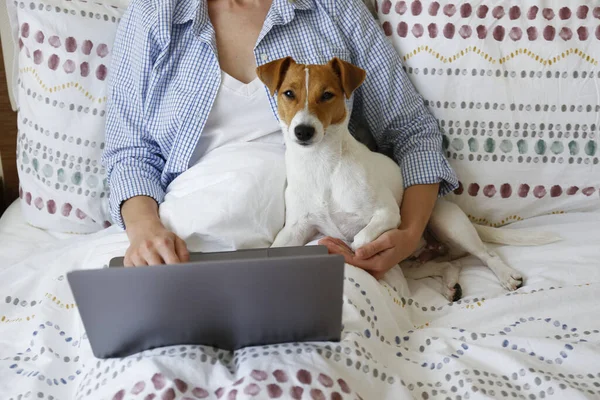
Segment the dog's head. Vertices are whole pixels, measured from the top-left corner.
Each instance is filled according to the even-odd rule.
[[[278,110],[281,123],[288,142],[296,143],[302,146],[309,146],[320,142],[327,133],[328,129],[343,124],[347,124],[347,109],[345,101],[363,82],[367,73],[362,69],[357,67],[338,58],[334,58],[326,65],[308,65],[298,64],[290,57],[270,62],[257,68],[257,74],[259,78],[268,88],[272,96],[277,92]]]

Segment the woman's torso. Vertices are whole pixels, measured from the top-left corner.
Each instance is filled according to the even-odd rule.
[[[243,142],[265,142],[283,144],[283,138],[278,121],[274,118],[269,105],[269,99],[261,81],[257,78],[246,84],[222,71],[221,84],[199,140],[189,162],[189,166],[195,165],[203,156],[220,147]]]
[[[171,28],[157,37],[161,39],[144,99],[144,115],[146,126],[159,147],[166,161],[161,180],[165,186],[176,176],[187,169],[206,124],[221,84],[221,69],[218,61],[214,30],[209,20],[205,1],[195,8],[189,4],[192,0],[177,1],[175,7],[188,7],[183,9],[157,10],[159,18],[171,18],[167,21],[158,21],[158,26],[167,26]],[[332,17],[336,2],[331,1],[297,0],[292,3],[287,0],[274,0],[253,50],[257,66],[287,56],[292,56],[297,62],[308,64],[324,64],[334,56],[352,62],[342,35]],[[276,101],[268,95],[271,115],[276,120]],[[172,8],[172,2],[159,2],[159,7]]]

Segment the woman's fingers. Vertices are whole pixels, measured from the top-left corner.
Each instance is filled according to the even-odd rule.
[[[319,244],[327,247],[330,254],[338,254],[343,256],[346,263],[363,269],[369,269],[372,265],[372,260],[361,260],[356,257],[350,247],[344,242],[338,239],[327,237],[320,240]]]
[[[190,255],[186,245],[185,241],[180,238],[176,236],[175,239],[175,250],[180,262],[188,262],[190,258]]]
[[[131,264],[130,266],[136,267],[143,266],[147,266],[148,264],[145,259],[141,255],[137,254],[133,254],[131,257],[130,262],[131,260]]]
[[[123,264],[124,267],[133,267],[134,265],[134,264],[132,260],[130,249],[128,249],[125,254]]]
[[[365,259],[357,258],[348,245],[344,242],[338,239],[327,237],[320,240],[318,244],[326,246],[331,254],[339,254],[343,256],[346,263],[362,269],[368,272],[377,280],[382,279],[385,274],[395,263],[393,259],[394,255],[393,246],[376,254],[369,258]],[[387,244],[384,240],[380,245],[387,248]]]
[[[156,247],[158,253],[164,262],[165,263],[171,265],[176,264],[180,262],[178,255],[176,254],[175,243],[172,238],[167,236],[157,240]]]
[[[155,265],[167,264],[172,265],[189,261],[189,253],[185,241],[178,237],[173,233],[165,229],[161,225],[156,232],[151,229],[138,231],[130,234],[130,239],[131,243],[126,253],[124,261],[124,266],[132,266]]]
[[[384,233],[372,242],[367,244],[360,248],[356,252],[356,256],[360,259],[369,259],[377,254],[394,247],[394,244],[390,237],[389,233]]]

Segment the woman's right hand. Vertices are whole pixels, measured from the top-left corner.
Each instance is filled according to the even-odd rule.
[[[134,266],[156,265],[165,264],[174,264],[189,261],[189,253],[186,246],[186,243],[172,232],[166,229],[159,220],[157,221],[141,221],[127,227],[127,232],[130,242],[130,246],[126,251],[124,263],[125,267]]]
[[[125,255],[124,267],[167,264],[175,264],[189,261],[189,253],[185,242],[173,233],[165,228],[159,217],[157,204],[152,198],[144,196],[138,196],[125,201],[121,207],[121,211],[130,243]]]

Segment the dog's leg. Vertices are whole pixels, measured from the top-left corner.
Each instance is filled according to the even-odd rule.
[[[401,220],[398,206],[393,200],[393,205],[391,204],[387,207],[380,208],[376,210],[368,224],[354,236],[351,248],[354,251],[375,240],[382,234],[390,230],[398,228]]]
[[[455,204],[444,200],[438,199],[430,220],[429,227],[438,240],[448,245],[453,253],[460,252],[466,252],[478,258],[487,266],[491,269],[498,278],[503,287],[510,291],[514,291],[523,285],[523,279],[520,273],[504,263],[494,251],[489,250],[481,240],[472,224],[462,210]]]
[[[458,282],[460,271],[459,261],[439,261],[435,260],[421,264],[417,262],[411,263],[402,262],[401,265],[405,278],[410,279],[419,279],[436,276],[442,277],[442,294],[451,302],[459,300],[462,296],[462,288]]]
[[[310,238],[317,233],[315,227],[310,224],[308,220],[299,220],[285,225],[281,231],[277,235],[271,247],[283,247],[302,246],[306,244]]]
[[[482,254],[473,254],[486,264],[494,273],[498,278],[503,287],[509,291],[513,291],[523,286],[523,278],[520,273],[506,264],[495,251],[486,249]]]

